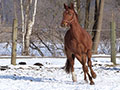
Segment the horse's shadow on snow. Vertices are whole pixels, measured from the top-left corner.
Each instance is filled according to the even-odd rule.
[[[86,84],[86,82],[82,81],[84,82],[77,82],[75,83],[71,81],[66,81],[62,80],[64,81],[59,80],[61,81],[54,79],[56,78],[37,78],[24,76],[8,75],[0,75],[0,79],[6,79],[17,80],[21,80],[35,82],[46,82],[51,83],[49,82],[56,83],[62,83],[66,84],[73,85]]]
[[[28,79],[28,81],[39,82],[44,82],[57,81],[56,79],[52,78],[37,78],[24,76],[10,75],[0,75],[0,79],[6,79],[19,80],[23,80],[27,81]]]
[[[101,69],[106,70],[116,71],[120,71],[120,68],[114,67],[100,67]]]

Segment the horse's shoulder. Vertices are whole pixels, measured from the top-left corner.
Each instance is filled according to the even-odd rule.
[[[67,30],[66,34],[70,34],[70,30],[71,29]]]
[[[65,35],[65,37],[67,37],[71,35],[70,33],[70,29],[69,31],[68,29]]]

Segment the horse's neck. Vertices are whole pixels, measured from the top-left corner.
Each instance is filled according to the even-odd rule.
[[[78,22],[79,21],[75,21],[73,22],[72,22],[70,26],[72,30],[76,30],[77,28],[81,28]]]
[[[74,18],[77,20],[75,20],[71,23],[70,28],[72,35],[76,38],[77,37],[78,38],[82,32],[81,31],[82,29],[77,19],[78,18]]]

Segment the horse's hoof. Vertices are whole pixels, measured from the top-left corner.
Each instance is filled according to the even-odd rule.
[[[87,82],[89,81],[84,79],[85,83],[89,83]]]
[[[73,82],[77,82],[77,78],[72,78]]]
[[[94,85],[95,84],[92,80],[90,83],[90,85]]]
[[[76,78],[75,80],[74,78],[73,82],[77,82]]]
[[[95,79],[97,76],[95,72],[92,72],[92,77]]]
[[[75,74],[76,73],[72,73],[72,78],[73,82],[77,82],[77,78]]]

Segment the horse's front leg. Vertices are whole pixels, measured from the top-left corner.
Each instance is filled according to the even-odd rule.
[[[75,57],[72,53],[72,58],[70,59],[71,61],[70,60],[71,64],[71,70],[72,78],[73,82],[77,82],[77,77],[74,70],[74,61]]]
[[[72,71],[72,78],[73,82],[77,82],[77,77],[74,71]]]
[[[75,56],[69,51],[71,50],[69,50],[66,48],[65,48],[67,59],[65,67],[65,70],[67,73],[71,73],[72,74],[72,78],[73,82],[76,82],[77,80],[76,73],[75,75],[74,68],[74,62]]]

